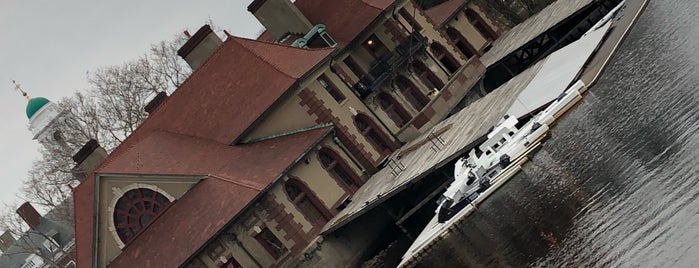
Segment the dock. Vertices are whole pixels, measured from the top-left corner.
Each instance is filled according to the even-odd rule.
[[[489,129],[498,123],[505,114],[512,114],[519,117],[553,100],[573,82],[577,79],[582,69],[602,41],[610,26],[601,29],[540,61],[495,90],[433,127],[431,131],[406,144],[389,158],[385,168],[376,173],[352,196],[352,202],[329,222],[321,233],[326,234],[334,230],[380,204],[397,193],[468,151],[478,143],[478,139],[486,135]]]
[[[385,202],[456,159],[478,145],[493,126],[497,125],[505,114],[512,113],[515,106],[524,106],[518,113],[529,112],[552,100],[574,81],[580,80],[589,86],[594,83],[640,13],[647,4],[647,0],[627,1],[621,16],[613,21],[611,25],[593,37],[588,37],[587,44],[572,49],[558,51],[538,61],[491,92],[433,127],[430,131],[403,146],[389,157],[384,168],[372,175],[362,187],[353,195],[349,204],[325,225],[321,232],[322,235],[328,235],[366,213],[380,206]],[[558,0],[538,14],[503,35],[481,59],[487,66],[496,62],[516,50],[518,45],[522,46],[594,1]],[[530,101],[529,96],[547,94],[543,101]],[[464,209],[456,218],[467,214],[468,209]],[[566,68],[555,68],[565,62]]]

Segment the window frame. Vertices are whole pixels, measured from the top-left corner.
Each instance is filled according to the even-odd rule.
[[[308,222],[315,226],[321,226],[328,222],[334,215],[330,212],[310,188],[298,178],[294,177],[290,177],[283,185],[283,189],[288,199],[304,217]],[[310,214],[311,214],[307,209],[307,207],[299,205],[305,199],[309,202],[320,217],[317,219],[313,219]],[[300,193],[296,196],[292,197],[289,192],[287,187],[295,187]]]
[[[402,75],[398,75],[395,81],[396,85],[401,93],[408,102],[418,111],[420,111],[429,104],[430,99],[412,82],[409,78]]]
[[[435,58],[446,70],[450,75],[456,72],[462,65],[447,51],[445,47],[437,42],[430,43],[430,49]]]
[[[377,96],[378,101],[380,106],[384,112],[393,122],[397,127],[401,128],[407,124],[412,118],[412,117],[392,95],[385,92],[380,92]]]
[[[321,147],[317,153],[318,159],[322,167],[327,171],[330,176],[347,190],[354,194],[364,183],[364,182],[351,168],[343,158],[338,155],[335,151],[331,149],[326,147]],[[347,174],[350,184],[337,173],[335,169],[341,169],[343,173]],[[328,164],[324,163],[322,155],[328,156],[332,161]]]
[[[263,248],[269,253],[272,258],[276,260],[280,258],[289,252],[288,248],[284,244],[269,228],[263,227],[254,237]],[[282,246],[279,250],[279,252],[272,247],[268,242],[278,242]],[[272,238],[277,241],[269,241],[261,236],[269,236],[266,238]]]
[[[340,103],[344,102],[347,98],[346,97],[342,92],[329,78],[329,77],[324,74],[322,74],[316,79],[320,85],[324,88],[327,93],[331,95],[331,96],[336,102]]]
[[[437,89],[435,90],[440,90],[444,87],[444,83],[423,63],[419,61],[414,61],[411,65],[416,75],[425,86],[430,90]]]
[[[396,148],[393,143],[371,118],[364,114],[358,113],[354,118],[354,122],[355,126],[359,132],[375,149],[378,152],[382,155],[387,155]],[[359,123],[361,122],[366,124],[366,128],[362,129]]]

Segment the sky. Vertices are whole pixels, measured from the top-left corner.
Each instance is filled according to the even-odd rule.
[[[0,0],[0,108],[3,114],[0,118],[0,205],[8,205],[25,201],[19,194],[19,190],[34,160],[39,158],[37,141],[32,140],[32,136],[27,128],[28,120],[25,114],[26,101],[14,88],[11,80],[16,80],[32,97],[41,96],[56,101],[75,92],[88,88],[87,73],[100,67],[120,64],[126,61],[135,59],[147,52],[150,44],[169,39],[187,29],[191,34],[208,21],[212,21],[218,28],[228,30],[232,35],[254,38],[262,31],[262,25],[245,9],[252,0],[202,0],[194,1],[172,0],[144,0],[98,1],[70,0],[53,1],[47,0]]]

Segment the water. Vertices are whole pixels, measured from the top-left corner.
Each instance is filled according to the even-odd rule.
[[[524,169],[483,205],[453,233],[437,244],[419,267],[499,266],[566,267],[698,267],[699,259],[699,74],[696,67],[699,62],[699,28],[694,15],[699,8],[699,1],[690,0],[650,1],[651,2],[611,61],[609,67],[581,103],[568,113],[552,130],[552,137],[545,143],[544,147]]]

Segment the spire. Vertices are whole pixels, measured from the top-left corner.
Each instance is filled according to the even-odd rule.
[[[28,102],[31,99],[29,95],[21,88],[21,84],[19,84],[14,80],[12,80],[12,82],[15,86],[15,90],[21,92],[22,96],[24,96],[27,100]]]

